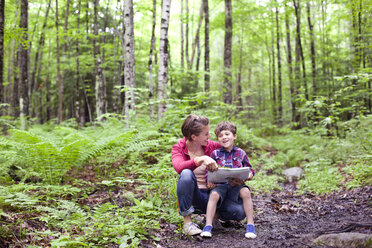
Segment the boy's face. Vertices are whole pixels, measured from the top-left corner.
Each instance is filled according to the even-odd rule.
[[[233,148],[235,139],[237,138],[237,135],[232,133],[231,131],[227,130],[222,130],[218,135],[217,137],[219,142],[223,148],[224,146],[224,148],[229,151]]]

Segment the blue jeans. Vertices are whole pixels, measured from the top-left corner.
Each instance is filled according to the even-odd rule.
[[[198,188],[196,178],[193,172],[189,169],[186,169],[181,172],[177,186],[177,194],[179,206],[179,211],[182,216],[186,216],[193,213],[198,214],[202,214],[206,213],[210,190],[205,189],[205,190]],[[227,198],[223,201],[221,205],[217,210],[220,219],[225,220],[243,220],[245,217],[244,209],[242,203],[237,202]]]

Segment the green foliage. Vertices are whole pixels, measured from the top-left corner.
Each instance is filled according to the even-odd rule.
[[[337,167],[332,167],[329,160],[325,160],[323,161],[316,161],[306,164],[305,170],[305,174],[304,178],[299,183],[299,187],[301,193],[306,191],[311,192],[318,194],[322,194],[327,193],[333,191],[337,191],[340,189],[342,177]]]

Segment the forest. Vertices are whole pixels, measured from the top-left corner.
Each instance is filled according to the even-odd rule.
[[[364,237],[355,247],[372,247],[371,200],[372,186],[372,3],[368,0],[227,0],[115,0],[0,0],[0,247],[241,247],[249,244],[255,247],[353,247],[345,241],[313,241],[325,234],[357,232]],[[243,223],[225,223],[225,230],[209,241],[182,234],[183,219],[178,212],[176,186],[178,175],[171,165],[171,147],[182,137],[181,124],[190,113],[208,116],[211,128],[211,139],[217,140],[212,131],[219,122],[229,120],[238,126],[237,145],[245,150],[257,175],[248,184],[252,191],[258,239],[248,242],[239,233]],[[291,168],[301,168],[302,174],[293,180],[284,172]]]

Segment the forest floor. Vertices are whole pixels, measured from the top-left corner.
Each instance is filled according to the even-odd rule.
[[[372,204],[371,200],[372,192],[372,187],[366,187],[350,190],[342,190],[338,192],[322,196],[315,196],[310,194],[304,195],[298,195],[294,194],[294,184],[288,184],[283,186],[283,190],[279,192],[274,192],[269,195],[254,195],[255,222],[257,238],[253,240],[249,240],[244,237],[244,224],[240,223],[224,223],[224,230],[213,230],[213,237],[209,239],[198,236],[190,237],[179,233],[177,235],[174,231],[176,227],[166,223],[161,224],[162,230],[157,232],[157,236],[161,238],[158,247],[175,247],[179,248],[188,247],[203,247],[228,248],[255,247],[275,248],[292,247],[332,247],[325,245],[321,246],[313,243],[314,239],[323,234],[350,232],[354,232],[372,234],[371,224],[372,220]],[[144,242],[142,247],[154,247],[150,245],[147,246]],[[367,227],[359,227],[363,224],[368,224]]]
[[[149,247],[164,248],[173,247],[177,248],[192,247],[239,248],[244,247],[280,248],[287,247],[333,247],[331,246],[320,246],[313,243],[314,239],[323,234],[349,232],[372,234],[372,186],[365,186],[360,188],[349,190],[344,189],[337,192],[320,196],[309,194],[300,195],[295,193],[295,182],[282,185],[282,190],[263,195],[257,193],[253,195],[255,225],[257,233],[257,239],[249,240],[244,237],[244,224],[240,222],[225,222],[223,230],[214,230],[212,239],[204,239],[199,236],[190,237],[183,234],[178,226],[160,219],[160,229],[149,230],[148,239],[141,242],[140,247],[149,248]],[[86,198],[83,199],[78,203],[94,207],[114,199],[119,207],[124,207],[132,204],[119,192],[130,191],[139,196],[143,192],[136,192],[136,184],[128,184],[125,188],[117,189],[116,193],[110,192],[105,188],[100,187]],[[12,218],[1,216],[0,223],[18,223],[17,219],[22,221],[22,228],[26,228],[30,232],[37,230],[46,230],[47,224],[38,220],[37,215],[27,216],[21,212],[15,213],[8,213]],[[0,247],[26,247],[35,241],[31,235],[26,235],[20,240],[21,235],[16,231],[20,228],[14,228],[12,236],[5,240],[0,237]],[[93,166],[88,166],[82,171],[71,171],[75,178],[93,182],[97,181]],[[50,240],[44,239],[35,243],[42,247],[48,247]],[[202,217],[192,216],[200,221]],[[150,237],[157,237],[156,241]],[[71,184],[67,180],[65,184]],[[114,245],[112,247],[119,247]]]

